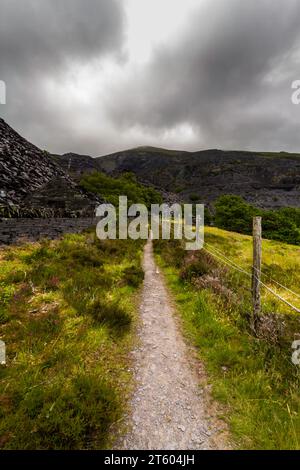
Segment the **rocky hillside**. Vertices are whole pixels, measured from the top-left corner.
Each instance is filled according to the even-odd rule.
[[[174,151],[149,147],[141,147],[97,158],[71,153],[63,155],[51,155],[31,144],[12,129],[4,120],[0,119],[0,216],[9,208],[9,212],[20,214],[51,216],[91,215],[99,200],[79,188],[78,182],[83,174],[95,171],[102,171],[115,175],[128,171],[135,173],[139,181],[157,187],[167,201],[202,202],[209,204],[222,194],[236,194],[242,196],[249,202],[264,208],[277,208],[285,206],[300,207],[300,154],[274,153],[255,153],[251,152],[211,150],[195,152]]]
[[[51,155],[56,163],[75,180],[80,180],[81,176],[85,173],[91,173],[95,171],[101,171],[101,168],[96,159],[86,155],[80,155],[73,153],[69,153],[61,155]]]
[[[212,150],[193,152],[173,151],[149,147],[142,147],[97,158],[97,164],[102,170],[111,174],[118,174],[125,171],[134,172],[140,181],[144,181],[171,193],[176,193],[180,200],[188,202],[198,200],[209,204],[222,194],[234,194],[242,196],[249,202],[264,208],[278,208],[284,206],[300,207],[300,154],[274,153],[257,153],[238,151],[230,151]]]
[[[54,160],[48,153],[41,150],[23,138],[8,125],[4,120],[0,118],[0,209],[3,216],[8,212],[12,215],[56,215],[64,216],[89,214],[95,209],[95,199],[84,193],[63,169]]]

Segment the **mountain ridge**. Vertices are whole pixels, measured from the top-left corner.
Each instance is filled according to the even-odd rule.
[[[183,202],[199,201],[211,205],[222,194],[233,194],[241,196],[248,202],[263,208],[300,207],[300,154],[284,152],[252,152],[248,151],[211,149],[192,152],[177,150],[172,150],[146,146],[141,146],[135,148],[87,159],[87,171],[102,171],[113,176],[126,172],[133,172],[139,181],[145,184],[151,185],[158,189],[164,194],[171,193],[171,199]],[[76,171],[77,179],[85,172],[85,162],[80,155],[80,164]],[[62,165],[66,156],[61,156]]]
[[[154,150],[144,147],[120,152],[96,158],[97,162],[101,169],[109,174],[117,174],[127,171],[135,173],[138,179],[154,185],[166,191],[175,192],[182,202],[196,201],[198,196],[199,201],[210,204],[222,194],[235,194],[241,196],[249,202],[264,208],[277,208],[285,206],[300,207],[300,155],[296,154],[264,152],[259,153],[244,151],[225,151],[217,149],[212,149],[195,152],[160,150]]]
[[[235,194],[241,196],[248,202],[263,208],[300,207],[300,154],[283,152],[257,152],[211,149],[192,152],[184,150],[173,150],[147,146],[143,146],[94,158],[87,155],[80,155],[72,152],[61,155],[53,155],[40,149],[25,139],[10,127],[4,120],[0,118],[0,207],[7,206],[21,207],[23,211],[27,209],[41,210],[45,215],[55,213],[62,214],[66,213],[91,214],[99,200],[83,191],[79,184],[83,174],[98,171],[102,171],[112,176],[127,172],[134,172],[139,182],[153,186],[162,192],[164,199],[182,202],[201,202],[211,206],[221,194]]]

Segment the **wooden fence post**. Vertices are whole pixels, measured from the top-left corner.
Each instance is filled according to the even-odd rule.
[[[252,299],[253,305],[252,328],[255,332],[257,324],[261,311],[261,300],[260,287],[261,273],[262,251],[262,217],[253,217],[253,256],[252,279]]]

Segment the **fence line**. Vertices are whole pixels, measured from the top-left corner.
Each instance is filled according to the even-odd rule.
[[[204,250],[213,256],[220,260],[225,264],[242,273],[247,275],[247,276],[251,277],[251,274],[244,270],[243,268],[236,264],[224,255],[221,255],[221,256],[226,259],[223,259],[219,256],[205,248],[203,248]],[[226,260],[228,261],[225,261]]]
[[[277,281],[273,279],[265,273],[263,271],[262,274],[263,276],[268,278],[271,282],[276,284],[282,288],[289,292],[300,299],[300,294],[299,294],[295,292],[289,288],[283,285]]]
[[[252,277],[250,273],[242,268],[242,267],[238,265],[224,255],[220,255],[225,259],[223,259],[219,256],[205,248],[203,248],[205,251],[209,253],[213,256],[229,266],[234,269],[246,275],[251,278]],[[278,294],[263,282],[259,279],[259,283],[267,290],[273,295],[292,309],[296,311],[298,313],[300,313],[300,309],[295,306]],[[256,276],[254,277],[258,280]]]
[[[268,278],[269,281],[278,285],[300,299],[300,294],[299,294],[287,287],[275,280],[265,273],[263,272],[261,273],[264,277]],[[211,247],[211,249],[215,250],[217,252],[226,259],[230,261],[233,265],[234,264],[241,269],[243,269],[243,268],[235,263],[224,255],[220,250],[216,248],[212,245],[206,242],[207,245]],[[251,276],[251,274],[246,271],[244,272]],[[252,268],[255,269],[255,267]]]

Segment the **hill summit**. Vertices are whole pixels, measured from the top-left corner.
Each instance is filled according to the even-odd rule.
[[[133,172],[140,181],[155,185],[159,189],[174,193],[183,202],[199,201],[208,204],[212,203],[220,196],[226,194],[232,194],[241,196],[248,202],[263,208],[300,207],[300,154],[235,151],[226,151],[215,149],[193,152],[162,149],[151,147],[141,147],[100,157],[96,159],[98,165],[101,169],[109,174],[118,174],[124,172]]]

